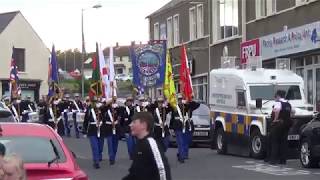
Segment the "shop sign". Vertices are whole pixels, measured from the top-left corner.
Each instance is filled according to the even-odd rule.
[[[295,28],[290,29],[282,32],[280,32],[266,36],[260,38],[261,52],[262,59],[265,60],[283,56],[296,53],[307,51],[315,49],[320,48],[320,21],[310,24],[309,24]]]
[[[241,47],[241,64],[247,64],[249,58],[252,57],[260,56],[260,44],[259,39],[256,39],[248,41],[241,43],[240,49]]]
[[[33,82],[32,83],[28,82],[20,82],[19,84],[21,89],[36,89],[37,87],[37,83]]]

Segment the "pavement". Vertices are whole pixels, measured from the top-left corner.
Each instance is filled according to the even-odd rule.
[[[320,176],[320,168],[316,169],[306,169],[301,167],[299,160],[289,160],[286,166],[273,166],[263,162],[262,160],[256,160],[251,158],[228,155],[220,155],[206,146],[202,146],[190,149],[190,159],[183,164],[181,164],[177,161],[176,156],[177,148],[170,148],[166,154],[169,160],[173,180],[244,180],[303,180],[319,180]],[[104,152],[104,156],[103,160],[100,164],[101,168],[97,170],[92,167],[91,151],[88,139],[84,138],[79,139],[71,138],[63,138],[68,147],[76,154],[79,165],[88,175],[90,180],[119,180],[126,175],[131,164],[131,162],[128,157],[127,148],[124,141],[120,141],[119,146],[116,163],[116,164],[110,167],[107,156],[107,146],[105,141]]]

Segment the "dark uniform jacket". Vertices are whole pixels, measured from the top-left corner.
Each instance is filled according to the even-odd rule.
[[[192,117],[192,112],[200,106],[200,104],[194,101],[192,101],[186,104],[179,104],[180,109],[183,117],[187,116],[186,115],[187,112],[188,114],[189,119],[187,120],[185,120],[185,127],[186,131],[188,129],[194,130],[194,125],[192,120],[190,120]],[[180,118],[179,114],[177,110],[173,111],[172,110],[172,114],[170,124],[170,128],[174,129],[175,130],[182,130],[183,128],[183,124]]]
[[[133,161],[131,166],[129,170],[129,174],[122,180],[164,180],[160,176],[165,177],[166,180],[171,180],[171,176],[170,167],[167,159],[164,154],[163,150],[152,137],[148,136],[143,139],[137,140],[133,157]]]
[[[102,110],[96,107],[97,108],[93,108],[93,107],[91,104],[87,109],[85,115],[84,121],[83,124],[83,134],[85,134],[88,136],[97,136],[98,134],[98,129],[101,129],[100,130],[100,137],[106,137],[106,133],[105,131],[106,127],[105,120],[102,116]],[[92,109],[96,109],[94,111],[95,114],[96,112],[96,117],[97,119],[95,120],[93,115],[92,114]],[[100,127],[98,128],[98,126],[96,121],[100,120]]]
[[[115,134],[117,135],[121,135],[120,124],[121,119],[123,116],[123,111],[122,107],[111,108],[113,107],[110,105],[104,105],[101,109],[101,111],[103,118],[105,121],[105,126],[103,129],[104,132],[106,136],[114,135],[113,134],[113,129],[115,129]],[[111,119],[109,115],[108,111],[110,111],[112,118],[112,119]],[[113,124],[112,121],[113,118],[113,123],[114,122]]]
[[[131,133],[130,125],[132,121],[132,117],[134,114],[135,110],[134,106],[130,105],[132,106],[127,106],[123,107],[124,117],[121,122],[121,127],[123,127],[123,129],[124,133]]]
[[[168,112],[169,114],[172,110],[173,109],[169,106],[170,107],[158,107],[158,103],[156,101],[154,104],[150,105],[150,111],[152,114],[154,118],[154,123],[155,121],[153,133],[155,139],[159,139],[163,138],[162,135],[162,130],[160,122],[156,112],[157,107],[159,110],[161,120],[162,118],[162,123],[164,123],[164,129],[165,137],[170,135],[169,128],[169,124],[167,124],[165,123]]]
[[[61,118],[60,118],[62,110],[62,108],[61,101],[60,103],[56,105],[52,104],[52,112],[58,122],[57,127],[58,125],[58,132],[60,135],[64,134],[64,124]],[[54,117],[52,117],[50,111],[50,107],[48,106],[46,106],[46,108],[44,116],[44,123],[48,125],[53,128],[55,128],[55,126]]]

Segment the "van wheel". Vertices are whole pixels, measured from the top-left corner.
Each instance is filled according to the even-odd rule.
[[[227,152],[227,142],[225,133],[223,129],[221,128],[220,127],[217,131],[216,138],[216,146],[218,154],[226,154]]]
[[[263,138],[259,130],[255,130],[251,133],[250,138],[250,153],[252,157],[258,159],[262,159],[264,157],[265,153],[265,144]]]
[[[319,160],[312,157],[311,152],[311,146],[307,139],[303,139],[301,144],[300,151],[300,161],[303,167],[308,168],[313,168],[318,167]]]

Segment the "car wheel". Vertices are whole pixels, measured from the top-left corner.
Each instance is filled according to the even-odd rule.
[[[300,151],[300,161],[303,167],[308,168],[314,168],[318,166],[319,160],[316,159],[312,157],[311,152],[311,146],[307,139],[303,139],[301,144]]]
[[[226,154],[227,152],[227,142],[225,133],[223,129],[221,128],[220,127],[217,131],[216,138],[216,146],[218,154]]]
[[[265,144],[262,136],[259,130],[255,130],[251,133],[250,138],[250,154],[253,158],[260,159],[264,158],[265,154]]]

